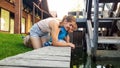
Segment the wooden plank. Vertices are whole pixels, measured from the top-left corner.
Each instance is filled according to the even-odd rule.
[[[98,37],[98,43],[109,44],[120,44],[120,37]]]
[[[13,60],[9,59],[11,60],[5,60],[2,62],[0,62],[0,66],[5,66],[3,65],[8,66],[15,66],[28,67],[62,67],[60,68],[64,67],[62,68],[66,67],[69,68],[70,64],[71,63],[66,61],[62,61],[48,60],[36,60],[28,59],[30,60],[26,59],[11,59]],[[53,58],[54,58],[54,57],[53,56]]]
[[[97,53],[96,58],[97,56],[97,60],[111,60],[114,61],[112,60],[118,61],[119,60],[120,62],[120,50],[97,50],[96,55]]]
[[[32,55],[28,54],[21,54],[19,55],[18,55],[4,59],[5,60],[2,60],[0,61],[9,60],[19,59],[17,60],[22,59],[26,59],[24,60],[28,59],[26,60],[32,60],[30,59],[35,60],[48,60],[61,61],[66,61],[70,62],[70,58],[67,58],[71,56],[64,56],[60,55],[62,56],[58,55],[56,55],[52,54],[54,55],[50,55],[40,54],[42,55],[38,54],[39,55],[35,54],[30,54]],[[47,54],[47,53],[46,52],[46,54]],[[54,57],[54,58],[53,59],[53,57]]]
[[[0,66],[0,68],[56,68],[56,67],[17,67],[7,66]],[[63,67],[62,68],[66,68],[67,67]],[[62,67],[57,67],[58,68],[60,68]]]
[[[59,47],[47,46],[49,47],[45,47],[31,51],[21,54],[15,55],[17,56],[9,57],[0,61],[0,66],[5,67],[5,66],[20,67],[32,67],[47,68],[45,67],[50,68],[48,67],[53,68],[70,68],[70,64],[71,48],[69,47]]]
[[[27,67],[19,67],[7,66],[0,66],[0,68],[29,68]]]
[[[120,50],[97,50],[97,55],[101,57],[120,57]]]
[[[99,18],[99,20],[120,20],[120,17],[114,17],[112,18]]]
[[[19,55],[11,57],[4,59],[5,60],[11,60],[18,59],[16,60],[23,59],[27,60],[25,59],[30,60],[32,60],[30,59],[35,60],[47,60],[60,61],[66,61],[70,62],[70,58],[67,58],[71,56],[61,56],[57,55],[59,56],[53,55],[32,55],[34,54],[31,55],[27,54],[29,55],[24,54],[20,54],[22,55]],[[23,56],[24,56],[24,57],[23,58]],[[28,56],[29,56],[29,57],[28,58]],[[53,59],[53,57],[54,57],[54,58]],[[2,61],[2,60],[1,59],[1,61]]]
[[[0,68],[69,68],[67,67],[26,67],[22,66],[24,67],[14,66],[0,66]]]
[[[113,3],[120,2],[120,0],[99,0],[99,3]]]
[[[84,25],[86,21],[87,23],[87,19],[85,18],[76,18],[76,22],[78,23],[82,23],[81,24],[83,23]],[[99,23],[108,23],[113,22],[113,20],[109,20],[111,19],[107,20],[99,20]],[[94,22],[94,19],[92,19],[92,22]]]

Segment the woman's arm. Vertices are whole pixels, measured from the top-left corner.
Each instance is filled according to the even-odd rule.
[[[69,43],[70,42],[70,38],[68,34],[65,38],[65,41]]]

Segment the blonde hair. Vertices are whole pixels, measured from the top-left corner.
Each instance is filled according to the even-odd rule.
[[[70,15],[66,16],[68,15],[65,15],[62,20],[60,24],[61,26],[66,19],[67,22],[71,22],[73,25],[73,29],[74,31],[77,30],[76,18],[74,16]]]

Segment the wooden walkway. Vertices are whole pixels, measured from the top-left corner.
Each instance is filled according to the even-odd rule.
[[[9,57],[0,61],[0,68],[70,68],[70,61],[71,57],[70,59],[71,55],[71,48],[69,47],[59,47],[47,46],[49,47],[45,47],[31,51],[21,54],[19,54],[15,56]]]

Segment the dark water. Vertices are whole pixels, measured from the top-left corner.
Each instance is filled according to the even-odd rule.
[[[85,37],[85,33],[80,31],[77,31],[72,34],[70,34],[71,39],[72,38],[71,42],[72,42],[77,46],[73,51],[72,49],[71,62],[71,68],[120,68],[120,57],[119,59],[115,59],[105,60],[107,59],[95,60],[97,61],[93,60],[96,59],[92,57],[88,57],[86,53],[86,46]],[[98,49],[99,49],[115,49],[110,47],[112,46],[108,47],[110,46],[106,47],[105,45],[105,48],[103,47],[98,47]]]
[[[103,59],[104,60],[100,59],[102,60],[93,60],[96,59],[92,57],[92,58],[87,56],[86,51],[87,50],[85,50],[81,47],[77,47],[76,49],[72,50],[71,61],[71,68],[120,68],[120,59],[116,60],[118,59],[114,60],[114,59],[107,60]]]

